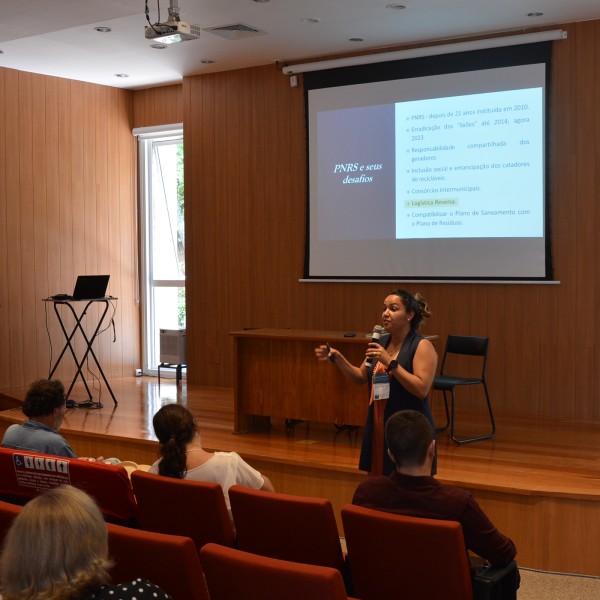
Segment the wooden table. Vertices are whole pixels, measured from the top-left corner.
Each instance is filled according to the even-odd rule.
[[[357,385],[348,381],[333,363],[316,360],[314,348],[327,342],[344,354],[351,363],[358,365],[362,363],[371,332],[356,332],[356,337],[345,337],[342,331],[315,331],[284,329],[256,329],[231,332],[234,339],[235,374],[234,381],[234,433],[267,428],[271,418],[295,419],[352,426],[364,426],[368,404],[368,391],[366,385]]]

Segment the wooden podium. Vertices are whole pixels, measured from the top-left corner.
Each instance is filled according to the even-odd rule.
[[[235,376],[234,381],[234,432],[239,433],[268,428],[271,418],[296,419],[342,425],[364,426],[368,405],[368,386],[353,384],[344,377],[336,366],[328,361],[320,361],[315,357],[314,348],[327,342],[344,354],[351,363],[358,365],[363,361],[371,333],[357,332],[355,337],[345,337],[343,332],[333,331],[314,331],[283,329],[256,329],[231,332],[234,339]]]

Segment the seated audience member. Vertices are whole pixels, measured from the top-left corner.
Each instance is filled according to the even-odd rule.
[[[77,458],[76,454],[66,440],[58,432],[62,424],[66,409],[65,389],[61,381],[55,380],[39,379],[31,385],[26,395],[22,410],[28,419],[21,424],[13,424],[6,430],[2,443],[3,447],[20,450],[37,452],[73,458]]]
[[[153,417],[153,428],[160,444],[159,453],[160,458],[150,467],[149,472],[175,478],[219,483],[223,489],[227,508],[231,510],[227,491],[234,484],[267,491],[275,491],[270,480],[249,465],[236,452],[207,452],[202,448],[200,435],[194,417],[190,411],[178,404],[169,404],[162,407]]]
[[[39,379],[32,384],[27,392],[22,409],[28,419],[21,424],[14,424],[8,427],[4,435],[1,446],[6,448],[32,452],[37,452],[72,458],[78,458],[66,439],[58,433],[63,421],[66,410],[66,399],[64,387],[61,381],[57,380]],[[103,462],[105,457],[89,458],[82,456],[82,460]],[[109,461],[114,463],[116,458]]]
[[[360,483],[355,492],[352,503],[356,505],[388,512],[417,517],[456,521],[461,524],[467,548],[494,566],[505,566],[512,562],[516,554],[515,544],[494,526],[469,491],[443,484],[430,475],[432,463],[436,454],[434,434],[431,424],[421,413],[410,410],[402,410],[389,417],[385,427],[385,435],[390,457],[395,464],[395,472],[388,476],[371,477]]]
[[[146,580],[140,579],[116,585],[109,584],[108,570],[111,565],[108,555],[108,532],[101,514],[94,500],[84,492],[71,486],[60,486],[32,499],[15,519],[6,536],[0,564],[1,591],[3,600],[37,600],[41,599],[66,600],[134,600],[167,600],[171,598],[163,590]]]

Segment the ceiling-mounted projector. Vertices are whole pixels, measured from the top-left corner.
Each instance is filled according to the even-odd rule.
[[[170,44],[198,39],[200,36],[201,28],[196,25],[192,25],[185,22],[177,20],[178,21],[170,21],[166,23],[157,23],[145,27],[145,38],[165,44]]]

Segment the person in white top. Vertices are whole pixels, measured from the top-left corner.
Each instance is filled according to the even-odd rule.
[[[228,493],[229,487],[235,484],[266,491],[275,491],[270,480],[248,464],[236,452],[209,452],[203,449],[196,421],[189,410],[178,404],[169,404],[162,407],[153,417],[153,428],[160,444],[159,453],[160,458],[150,467],[149,472],[175,478],[219,483],[223,489],[226,504],[231,515]]]

